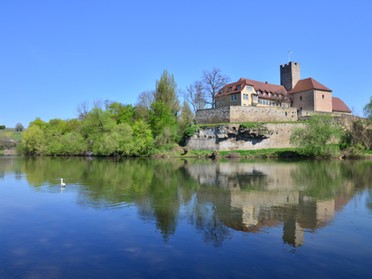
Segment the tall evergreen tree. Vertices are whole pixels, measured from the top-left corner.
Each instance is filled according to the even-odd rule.
[[[175,82],[173,74],[169,74],[167,70],[164,70],[162,75],[159,81],[156,82],[156,88],[154,94],[154,101],[162,103],[168,107],[175,116],[176,116],[180,108],[179,102],[177,96],[177,86]]]

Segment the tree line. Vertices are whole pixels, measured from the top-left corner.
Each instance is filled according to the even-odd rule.
[[[21,142],[18,146],[19,152],[28,155],[81,155],[112,156],[130,156],[149,155],[159,151],[167,151],[183,143],[186,138],[194,133],[194,114],[199,109],[215,107],[214,96],[230,79],[218,69],[214,68],[210,71],[204,71],[200,80],[189,85],[184,92],[180,93],[173,75],[165,70],[157,81],[154,90],[142,92],[138,97],[137,105],[124,104],[114,101],[96,102],[90,110],[88,103],[82,103],[78,108],[78,118],[69,120],[53,119],[46,123],[37,117],[22,134]],[[352,131],[345,131],[334,123],[330,117],[313,117],[308,123],[307,127],[294,132],[291,138],[292,143],[299,146],[304,156],[321,156],[332,157],[339,154],[340,150],[350,150],[351,155],[359,153],[365,149],[372,149],[370,123],[361,121],[353,123]],[[364,114],[368,120],[372,120],[372,96],[370,101],[364,108]],[[183,96],[182,106],[179,99],[179,95]],[[22,131],[23,126],[17,124]],[[338,143],[329,145],[329,142]]]
[[[203,72],[201,81],[196,82],[188,87],[186,91],[182,93],[184,101],[181,106],[179,99],[180,92],[178,91],[174,76],[165,70],[157,81],[154,91],[145,91],[140,94],[136,105],[124,104],[114,101],[96,102],[90,110],[88,103],[82,103],[78,108],[78,118],[69,120],[55,119],[46,122],[39,118],[35,119],[23,133],[18,149],[22,154],[31,155],[85,155],[90,154],[98,156],[128,156],[149,155],[157,151],[170,150],[183,141],[185,136],[185,130],[193,124],[194,114],[197,109],[208,107],[213,107],[213,95],[230,80],[218,69]]]

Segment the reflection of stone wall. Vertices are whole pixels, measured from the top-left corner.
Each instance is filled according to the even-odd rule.
[[[335,200],[327,200],[323,201],[317,201],[316,204],[316,217],[318,222],[326,223],[330,221],[334,218],[335,212]]]
[[[306,164],[262,162],[252,162],[248,163],[234,161],[230,162],[220,162],[203,165],[189,164],[185,166],[190,175],[205,186],[198,190],[197,199],[202,203],[213,203],[218,213],[218,217],[228,226],[234,229],[248,231],[256,231],[266,226],[276,226],[283,225],[283,242],[295,247],[300,246],[304,243],[304,230],[309,229],[314,230],[326,225],[334,218],[336,210],[346,204],[353,193],[354,186],[346,180],[339,186],[342,190],[342,198],[337,197],[322,200],[320,196],[313,196],[309,195],[313,189],[312,174],[304,174],[303,170]],[[228,191],[210,191],[216,188],[224,189]],[[298,175],[305,176],[303,180],[298,180]],[[220,194],[216,199],[216,192]],[[324,163],[324,168],[329,167]]]
[[[284,163],[280,164],[276,163],[259,163],[225,162],[221,162],[217,163],[210,163],[201,165],[195,164],[191,164],[187,165],[187,169],[191,176],[201,184],[222,186],[224,188],[239,190],[247,186],[247,184],[253,184],[258,180],[253,179],[255,176],[260,175],[264,177],[264,185],[260,185],[260,189],[274,191],[292,191],[302,189],[300,185],[295,184],[292,178],[292,173],[298,171],[299,167],[297,164]],[[251,181],[248,177],[252,177]]]

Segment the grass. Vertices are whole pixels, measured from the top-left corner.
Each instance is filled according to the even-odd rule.
[[[7,128],[3,130],[0,130],[0,138],[5,139],[12,139],[16,141],[18,141],[22,138],[21,137],[22,132],[18,132],[14,129]]]
[[[299,149],[297,148],[274,148],[270,149],[248,150],[220,151],[218,153],[218,155],[222,157],[237,157],[258,158],[271,158],[296,157],[300,157],[302,156],[298,153]]]
[[[209,158],[213,157],[222,158],[296,158],[303,157],[298,153],[299,149],[295,148],[283,148],[252,150],[240,150],[224,151],[202,150],[188,150],[187,152],[182,148],[179,147],[174,149],[166,151],[165,150],[156,152],[153,155],[153,157],[170,157],[193,158]]]

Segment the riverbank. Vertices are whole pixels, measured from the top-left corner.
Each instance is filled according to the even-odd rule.
[[[171,150],[156,150],[153,154],[144,156],[136,156],[134,157],[167,158],[189,158],[212,159],[288,159],[306,159],[310,158],[300,154],[302,153],[300,148],[276,148],[253,150],[237,150],[223,151],[201,150],[193,150],[186,147],[181,147],[177,145]],[[361,159],[372,160],[372,150],[369,150],[357,156],[349,156],[341,155],[333,158],[336,159]],[[9,150],[0,150],[0,156],[17,156],[18,154],[14,148]],[[114,157],[116,156],[96,156],[91,153],[74,157]],[[63,157],[66,155],[61,155],[59,157]],[[47,157],[51,157],[48,154]],[[70,155],[65,157],[71,157]]]
[[[238,150],[222,151],[200,150],[192,150],[185,147],[177,147],[172,150],[168,151],[158,151],[150,156],[153,158],[201,158],[216,159],[220,158],[227,159],[308,159],[309,157],[302,155],[300,148],[276,148],[253,150]],[[335,159],[363,159],[372,160],[372,150],[370,150],[356,156],[348,156],[343,153],[339,156],[333,158]]]

